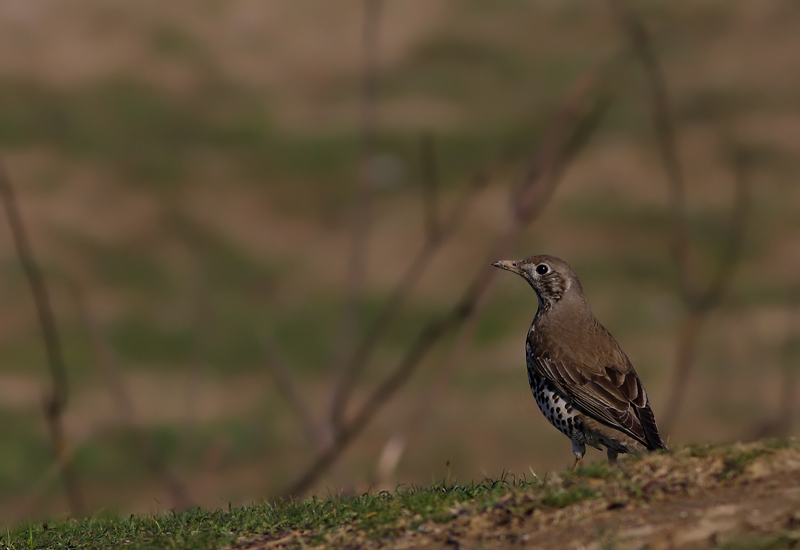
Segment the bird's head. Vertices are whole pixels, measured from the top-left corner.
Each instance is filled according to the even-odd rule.
[[[574,295],[582,300],[582,289],[579,281],[575,273],[565,261],[553,256],[543,255],[536,255],[520,260],[499,261],[492,264],[493,266],[516,273],[525,279],[535,291],[539,300],[540,308],[548,309],[568,295]]]

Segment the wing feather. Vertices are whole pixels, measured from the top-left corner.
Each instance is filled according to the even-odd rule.
[[[598,324],[602,335],[607,337],[606,346],[595,346],[594,353],[575,353],[558,345],[551,340],[546,341],[541,331],[531,331],[528,338],[529,364],[538,375],[550,381],[562,395],[573,403],[576,408],[602,424],[625,433],[649,449],[667,449],[660,437],[647,395],[630,362],[613,337]],[[597,348],[609,350],[607,354],[597,354]]]

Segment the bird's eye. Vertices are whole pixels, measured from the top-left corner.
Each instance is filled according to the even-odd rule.
[[[545,264],[540,264],[535,268],[536,272],[540,275],[544,275],[548,273],[549,269],[549,267]]]

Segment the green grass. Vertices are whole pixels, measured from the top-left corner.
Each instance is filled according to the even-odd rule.
[[[597,461],[586,465],[582,465],[573,472],[571,475],[577,478],[603,479],[609,479],[618,475],[620,471],[612,469],[607,462],[601,461]]]
[[[692,444],[686,447],[691,457],[698,458],[704,458],[710,456],[714,449],[713,445],[707,444]]]
[[[342,528],[358,538],[394,538],[404,531],[416,529],[425,522],[449,522],[459,514],[450,510],[455,506],[469,502],[476,506],[492,507],[504,494],[537,486],[539,482],[533,483],[522,482],[514,483],[501,479],[469,484],[455,484],[439,483],[428,486],[401,487],[395,492],[383,492],[352,497],[331,496],[325,499],[313,498],[213,511],[193,510],[187,512],[141,517],[97,517],[53,523],[30,523],[10,532],[0,542],[13,549],[63,549],[81,547],[123,547],[133,549],[158,548],[206,548],[250,540],[274,539],[300,531],[306,541],[315,544],[324,543],[328,535]],[[555,506],[564,506],[567,501],[560,496],[552,500]]]
[[[289,499],[237,508],[210,510],[194,509],[186,512],[124,517],[107,514],[78,520],[27,523],[7,532],[0,540],[0,545],[12,549],[107,547],[145,548],[210,548],[253,544],[257,546],[276,539],[295,546],[353,546],[371,541],[382,544],[413,533],[441,533],[473,524],[469,518],[480,516],[495,526],[523,527],[520,521],[538,511],[545,513],[590,499],[605,498],[609,507],[615,508],[633,499],[655,503],[672,495],[686,483],[686,476],[701,472],[710,473],[718,469],[717,455],[731,461],[729,468],[742,468],[756,459],[793,446],[792,442],[764,442],[741,450],[730,446],[713,449],[709,456],[697,458],[691,449],[652,457],[628,457],[612,467],[601,461],[558,476],[528,479],[504,475],[498,479],[467,483],[443,481],[425,485],[400,486],[394,491],[371,492],[350,496],[331,494],[325,498]],[[785,533],[761,539],[748,539],[727,545],[729,549],[761,549],[784,548],[796,543],[796,534]],[[654,468],[671,474],[659,477],[658,488],[645,493],[637,483],[652,476]],[[711,491],[720,484],[716,476],[700,475],[695,482]]]
[[[136,517],[98,516],[85,519],[25,524],[7,534],[0,542],[13,549],[60,549],[88,547],[163,548],[207,548],[238,543],[272,540],[297,535],[307,544],[323,544],[343,535],[354,541],[366,539],[393,539],[408,531],[425,531],[424,525],[452,522],[468,509],[514,515],[529,514],[535,509],[562,508],[598,494],[581,484],[564,487],[551,487],[544,481],[536,479],[532,482],[503,478],[467,484],[441,482],[426,486],[402,486],[393,492],[369,493],[351,497],[334,495],[324,498],[313,497],[305,500],[289,500],[224,510],[207,511],[196,509],[186,512]]]
[[[755,448],[744,451],[736,452],[724,457],[723,468],[719,475],[720,480],[728,480],[733,479],[742,475],[749,464],[758,458],[772,453],[774,450],[770,448]]]
[[[562,508],[576,503],[596,495],[597,492],[582,484],[579,484],[574,486],[549,492],[542,497],[542,503],[546,506],[554,508]]]

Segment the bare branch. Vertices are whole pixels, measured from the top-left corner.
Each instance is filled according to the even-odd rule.
[[[775,413],[769,418],[748,429],[744,439],[757,440],[769,437],[786,437],[792,434],[792,430],[795,424],[798,411],[798,398],[800,394],[798,390],[798,357],[800,357],[800,287],[796,287],[790,290],[786,315],[785,334],[781,352],[780,374],[781,378],[780,385],[781,389]]]
[[[292,369],[287,359],[270,336],[262,335],[260,339],[267,358],[269,369],[280,395],[284,397],[298,418],[309,443],[317,449],[324,449],[330,446],[332,439],[331,433],[320,426],[314,418],[310,408],[298,388],[291,374]]]
[[[186,378],[184,392],[185,419],[183,428],[184,442],[184,450],[190,451],[188,443],[196,427],[196,413],[198,406],[198,392],[208,351],[208,346],[211,339],[211,314],[204,286],[204,272],[199,262],[194,262],[193,268],[184,276],[191,281],[191,304],[194,330],[192,350],[189,367]]]
[[[367,400],[352,420],[338,430],[332,446],[317,457],[309,469],[294,482],[287,491],[287,495],[296,495],[307,491],[318,477],[328,469],[346,447],[364,428],[377,412],[413,373],[436,342],[451,329],[470,314],[474,301],[471,290],[459,302],[445,317],[427,326],[418,337],[406,355],[387,378],[383,381]]]
[[[52,385],[49,393],[44,399],[44,411],[53,448],[60,467],[72,517],[82,516],[85,510],[82,495],[74,468],[71,453],[64,433],[63,416],[68,400],[68,388],[66,372],[60,340],[44,280],[35,258],[17,205],[13,186],[4,165],[0,161],[0,192],[11,231],[17,255],[32,292],[43,336]]]
[[[483,309],[495,280],[498,271],[489,268],[487,262],[485,268],[486,285],[475,305],[474,312],[460,328],[447,359],[443,361],[435,381],[421,399],[405,429],[397,432],[390,441],[391,445],[386,447],[387,454],[382,454],[381,464],[377,474],[387,477],[390,465],[393,471],[399,463],[409,440],[413,435],[421,432],[434,404],[439,402],[455,371],[456,365],[460,364],[462,355],[468,345],[472,341],[478,318],[478,313]],[[554,128],[567,123],[576,124],[573,133],[565,140],[558,160],[553,159],[549,160],[539,155],[534,158],[523,185],[522,192],[526,192],[525,187],[533,185],[549,186],[547,181],[535,179],[538,174],[552,174],[550,186],[554,186],[569,161],[574,157],[597,126],[608,105],[604,97],[600,99],[591,110],[576,122],[567,120],[566,115],[554,124]],[[514,222],[505,236],[497,242],[489,255],[490,261],[507,256],[526,225]],[[535,208],[537,212],[523,212],[513,210],[519,218],[529,224],[540,214],[552,194],[551,190],[541,195],[539,202],[529,204],[531,209]],[[573,117],[577,117],[577,113],[573,112]],[[552,168],[546,167],[553,164]]]
[[[570,89],[553,119],[548,126],[542,145],[536,152],[530,163],[529,168],[512,202],[512,212],[513,222],[509,230],[509,235],[516,235],[520,230],[519,226],[526,224],[539,215],[546,205],[559,180],[560,175],[594,131],[608,105],[607,99],[602,97],[587,108],[586,99],[589,91],[595,88],[606,64],[600,63],[585,72]]]
[[[427,240],[436,240],[441,229],[439,219],[438,190],[438,175],[437,171],[435,145],[433,138],[429,133],[425,133],[420,140],[420,157],[421,179],[423,186],[424,215]]]
[[[717,306],[728,289],[737,265],[741,259],[747,222],[751,205],[750,194],[749,160],[744,152],[738,151],[733,158],[734,174],[735,196],[726,246],[717,268],[717,271],[706,290],[699,298],[698,309],[709,310]]]
[[[47,498],[47,494],[50,487],[61,475],[61,466],[58,461],[54,461],[25,492],[24,497],[20,501],[15,504],[15,508],[13,514],[5,519],[9,525],[17,525],[29,519],[35,508],[42,500]],[[67,450],[69,454],[70,459],[73,458],[76,452],[87,444],[87,439],[74,441]]]
[[[82,292],[77,284],[70,284],[72,292],[88,334],[97,360],[112,398],[123,421],[131,432],[147,467],[158,477],[166,489],[176,510],[186,510],[194,506],[183,483],[171,472],[158,449],[139,421],[135,408],[122,380],[114,354],[96,321],[92,316]]]
[[[777,423],[782,427],[775,431],[780,435],[785,436],[791,433],[798,410],[798,386],[798,357],[800,353],[800,288],[796,288],[793,292],[791,308],[787,315],[786,334],[782,356],[782,380],[781,384],[782,390],[777,413]]]
[[[672,384],[665,411],[662,417],[662,425],[666,433],[672,430],[679,414],[694,361],[694,356],[698,334],[711,311],[718,306],[722,298],[727,291],[740,258],[750,204],[749,196],[750,180],[748,173],[747,160],[743,154],[737,154],[734,160],[736,195],[735,204],[724,254],[720,260],[715,274],[708,286],[695,296],[690,302],[684,294],[687,310],[687,314],[679,340],[676,363]]]
[[[469,205],[486,183],[488,177],[486,172],[479,172],[457,200],[448,217],[441,226],[434,239],[431,233],[420,249],[366,334],[361,340],[348,363],[334,390],[331,413],[333,426],[341,426],[345,408],[353,389],[355,382],[366,366],[378,342],[390,325],[400,307],[413,289],[438,251],[450,235],[456,231],[469,209]]]
[[[698,335],[707,317],[704,313],[696,309],[690,309],[682,321],[676,348],[676,358],[671,387],[660,423],[664,433],[671,433],[682,405],[684,396],[687,390],[690,374],[693,367]]]
[[[470,318],[485,298],[495,275],[488,260],[480,269],[462,297],[447,314],[424,328],[401,361],[372,393],[350,422],[342,426],[337,433],[332,447],[318,456],[307,471],[290,487],[287,494],[296,495],[307,491],[334,462],[348,445],[366,426],[415,371],[432,348],[441,338]],[[546,133],[543,144],[533,162],[534,167],[525,178],[519,195],[524,202],[514,210],[508,231],[493,248],[491,259],[496,259],[497,255],[508,251],[526,223],[541,211],[542,204],[551,194],[557,180],[566,166],[564,157],[567,145],[575,143],[575,133],[584,131],[585,125],[581,123],[581,108],[598,74],[597,70],[587,73],[592,76],[581,78],[568,95]],[[544,188],[542,192],[536,192],[536,188]]]
[[[741,253],[749,204],[749,192],[748,161],[741,151],[734,156],[734,168],[736,199],[726,248],[708,287],[701,288],[692,274],[689,259],[690,246],[686,218],[685,180],[678,153],[677,140],[673,124],[666,80],[648,32],[636,14],[621,0],[607,0],[620,26],[627,35],[633,50],[643,66],[650,89],[651,114],[660,151],[670,188],[670,206],[672,253],[679,279],[679,291],[687,309],[687,316],[684,320],[679,338],[676,363],[671,390],[661,424],[665,432],[670,432],[677,418],[693,364],[698,333],[710,311],[718,305],[728,288]]]
[[[651,113],[660,152],[669,184],[670,196],[671,252],[677,268],[681,292],[686,302],[693,302],[699,300],[699,291],[690,276],[689,255],[689,241],[686,225],[686,206],[684,173],[678,152],[675,130],[673,124],[667,84],[661,64],[653,46],[649,33],[634,12],[625,4],[624,0],[606,0],[619,24],[628,37],[634,52],[642,64],[650,89]]]
[[[347,299],[340,324],[340,330],[333,356],[331,371],[334,381],[342,376],[346,358],[351,348],[354,337],[357,319],[362,297],[371,224],[373,183],[368,165],[374,153],[377,85],[377,45],[383,4],[381,0],[364,0],[364,17],[362,31],[362,57],[360,111],[360,144],[358,184],[353,226],[352,249],[348,270]]]

